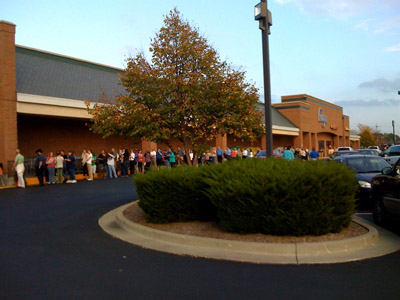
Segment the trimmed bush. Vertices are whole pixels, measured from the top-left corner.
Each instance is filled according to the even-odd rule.
[[[300,162],[277,159],[247,159],[200,167],[182,167],[171,169],[153,170],[146,174],[136,174],[135,181],[140,199],[139,205],[145,212],[147,221],[156,223],[178,221],[201,220],[217,220],[223,229],[229,232],[248,233],[259,233],[279,235],[319,235],[339,231],[350,224],[355,205],[355,193],[357,186],[354,173],[342,164],[319,161]]]
[[[164,168],[160,170],[155,169],[145,174],[139,174],[135,175],[134,182],[136,185],[138,194],[140,198],[139,207],[144,210],[147,222],[160,223],[173,222],[177,221],[208,220],[215,219],[216,213],[216,208],[211,203],[208,197],[202,192],[205,188],[205,184],[202,179],[202,168],[186,167],[168,169]]]
[[[279,235],[320,235],[332,232],[338,232],[350,224],[355,205],[355,193],[357,186],[354,173],[342,164],[313,161],[306,162],[275,159],[260,160],[256,159],[232,162],[219,168],[219,172],[205,172],[204,180],[208,185],[206,193],[217,209],[219,222],[223,229],[229,232],[250,233],[259,233]]]

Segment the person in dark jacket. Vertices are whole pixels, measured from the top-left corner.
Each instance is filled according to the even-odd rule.
[[[38,149],[34,152],[37,154],[37,157],[35,161],[35,169],[36,175],[39,181],[39,183],[42,187],[44,184],[44,177],[46,162],[46,160],[43,154],[43,150],[42,149]]]

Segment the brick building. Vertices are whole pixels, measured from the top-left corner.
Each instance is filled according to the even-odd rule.
[[[32,157],[36,148],[41,148],[46,152],[62,149],[75,151],[78,155],[83,147],[89,147],[97,153],[99,150],[123,147],[130,148],[134,147],[145,150],[160,146],[142,139],[127,140],[122,137],[103,138],[89,131],[86,124],[91,120],[83,100],[89,99],[95,102],[103,92],[109,98],[115,93],[124,93],[124,88],[118,85],[119,74],[125,70],[32,48],[15,45],[15,25],[5,21],[0,22],[0,162],[14,161],[15,149],[20,148],[25,157]],[[292,144],[294,147],[315,148],[326,154],[328,145],[335,146],[350,145],[349,117],[342,114],[342,108],[328,102],[306,95],[282,96],[282,103],[273,105],[272,113],[274,148]],[[220,136],[212,145],[224,148],[234,146],[264,148],[265,136],[251,142],[246,142],[233,136]],[[178,145],[179,141],[173,141],[173,145]],[[258,107],[263,111],[263,104]]]

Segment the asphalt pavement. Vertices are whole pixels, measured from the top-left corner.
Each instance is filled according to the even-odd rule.
[[[98,226],[98,219],[108,211],[137,199],[137,194],[130,178],[88,181],[69,184],[0,190],[0,299],[69,299],[175,299],[361,299],[400,299],[400,251],[383,257],[350,263],[322,265],[259,265],[173,255],[140,248],[110,237]],[[366,218],[370,218],[369,212],[362,212]]]

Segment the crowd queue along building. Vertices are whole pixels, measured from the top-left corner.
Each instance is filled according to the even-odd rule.
[[[86,109],[85,100],[97,101],[101,93],[110,98],[115,92],[123,94],[124,88],[118,84],[119,74],[125,70],[66,56],[21,46],[15,44],[15,24],[0,20],[0,162],[13,161],[17,147],[25,157],[34,157],[36,149],[41,148],[46,153],[51,151],[55,152],[61,149],[74,151],[79,155],[83,147],[89,148],[98,153],[101,149],[122,148],[135,148],[146,150],[165,145],[157,145],[144,139],[128,140],[118,136],[105,139],[89,130],[87,125],[91,118]],[[300,95],[282,96],[282,103],[272,104],[273,148],[291,145],[296,148],[310,149],[314,148],[321,152],[321,156],[326,156],[329,147],[348,146],[353,145],[356,149],[359,145],[359,138],[350,136],[349,117],[343,114],[342,107],[305,94]],[[216,139],[212,146],[225,148],[234,146],[264,148],[266,143],[265,135],[254,141],[249,142],[226,134]],[[259,104],[259,109],[264,110],[263,104]],[[176,147],[180,142],[172,141]]]

